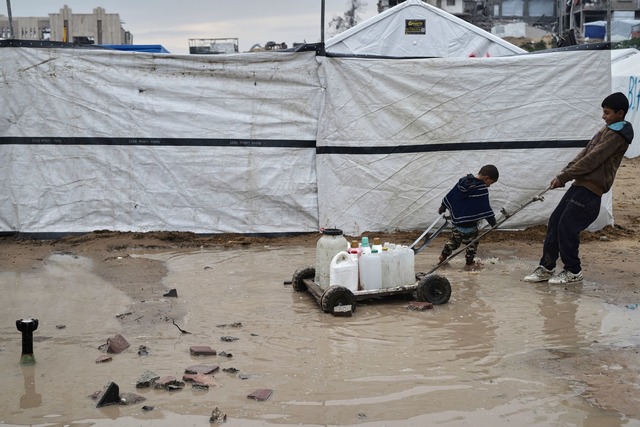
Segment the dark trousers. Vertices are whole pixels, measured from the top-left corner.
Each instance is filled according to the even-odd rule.
[[[543,253],[540,264],[548,269],[554,269],[559,255],[562,261],[565,269],[573,273],[581,272],[581,266],[579,256],[580,232],[586,229],[598,217],[602,198],[584,187],[571,186],[565,194],[549,218],[547,234],[544,242]]]

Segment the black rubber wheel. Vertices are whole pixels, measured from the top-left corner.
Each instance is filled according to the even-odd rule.
[[[336,315],[350,315],[354,312],[356,307],[354,294],[348,289],[342,286],[331,286],[325,290],[321,298],[321,307],[322,311]]]
[[[423,301],[430,302],[436,305],[444,304],[449,301],[451,294],[451,287],[449,281],[443,276],[435,274],[424,275],[419,281],[416,290],[418,300]]]
[[[315,279],[315,268],[311,266],[307,266],[309,267],[304,267],[296,270],[292,278],[292,288],[297,292],[303,292],[307,290],[307,286],[302,282],[306,279]]]

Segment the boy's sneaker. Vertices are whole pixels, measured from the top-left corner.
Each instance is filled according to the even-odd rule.
[[[558,275],[551,277],[548,281],[549,284],[564,284],[583,281],[583,277],[582,272],[575,273],[575,274],[567,270],[563,269]]]
[[[534,271],[533,273],[529,275],[524,277],[524,281],[529,282],[540,282],[550,280],[553,276],[555,272],[555,269],[549,270],[541,265],[539,265]]]

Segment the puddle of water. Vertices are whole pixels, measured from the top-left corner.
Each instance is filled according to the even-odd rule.
[[[228,426],[343,426],[506,425],[553,426],[563,425],[640,426],[640,422],[592,407],[566,382],[540,367],[545,358],[553,359],[550,348],[579,352],[595,341],[613,343],[638,342],[640,328],[626,325],[638,315],[547,285],[528,285],[518,280],[530,266],[516,259],[495,259],[479,274],[461,272],[455,262],[437,272],[450,280],[453,290],[450,303],[421,313],[406,309],[407,300],[391,299],[361,303],[352,318],[334,317],[323,313],[309,293],[297,293],[284,284],[298,267],[314,264],[315,248],[286,247],[140,255],[167,263],[169,273],[163,280],[167,289],[175,288],[187,314],[175,322],[191,334],[183,334],[169,322],[159,322],[129,337],[114,315],[140,306],[92,273],[89,260],[57,255],[47,260],[47,268],[25,274],[0,273],[0,280],[10,286],[2,316],[0,366],[6,381],[0,392],[0,422],[22,425],[205,425],[216,406],[228,415]],[[214,375],[219,386],[203,392],[188,388],[175,392],[134,388],[136,380],[146,370],[180,378],[186,366],[203,363],[236,368],[249,379],[220,371]],[[37,364],[29,368],[19,368],[20,335],[14,328],[15,320],[30,314],[41,320],[35,335],[52,337],[33,345]],[[99,408],[87,396],[112,381],[120,385],[120,391],[140,394],[148,400],[140,405]],[[105,364],[96,365],[97,347],[118,332],[130,342],[132,347]],[[234,356],[190,357],[191,345],[206,345]],[[261,387],[275,390],[266,403],[247,399],[248,394]],[[430,258],[418,256],[417,270],[428,271]],[[136,355],[138,345],[146,345],[150,351],[148,358]],[[223,335],[239,338],[232,342],[221,341]],[[64,330],[54,329],[59,322],[68,325]],[[142,404],[156,407],[144,413]],[[229,326],[240,321],[243,327]]]

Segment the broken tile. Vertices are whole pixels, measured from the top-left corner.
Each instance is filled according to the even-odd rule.
[[[214,372],[219,370],[219,366],[217,365],[195,365],[188,367],[185,369],[185,373],[190,374],[210,374]]]
[[[153,386],[156,380],[160,378],[157,374],[151,371],[145,371],[136,382],[136,388],[147,388]]]
[[[139,403],[145,401],[146,399],[145,397],[132,393],[122,393],[119,395],[120,399],[119,405],[130,405]]]
[[[258,389],[248,395],[247,398],[254,399],[258,401],[264,401],[268,399],[271,395],[273,391],[274,390],[268,389]]]
[[[202,355],[209,356],[216,355],[216,350],[215,350],[208,346],[192,346],[191,345],[190,350],[191,355]]]
[[[107,339],[107,352],[116,354],[120,353],[126,349],[130,346],[126,339],[119,334]]]
[[[434,305],[430,302],[425,302],[411,301],[407,307],[409,310],[418,311],[424,311],[428,309],[432,309]]]
[[[184,382],[177,380],[174,376],[168,375],[169,376],[164,376],[155,381],[154,388],[159,389],[165,389],[171,391],[180,389],[184,388],[185,384]]]
[[[186,382],[192,382],[193,387],[203,387],[207,388],[211,386],[215,386],[216,387],[220,385],[216,382],[212,376],[203,374],[184,374],[182,379]]]
[[[112,360],[112,356],[102,355],[98,357],[95,362],[98,363],[103,363],[108,362]]]
[[[119,404],[119,386],[115,383],[111,381],[100,394],[97,398],[96,408],[117,404]]]

